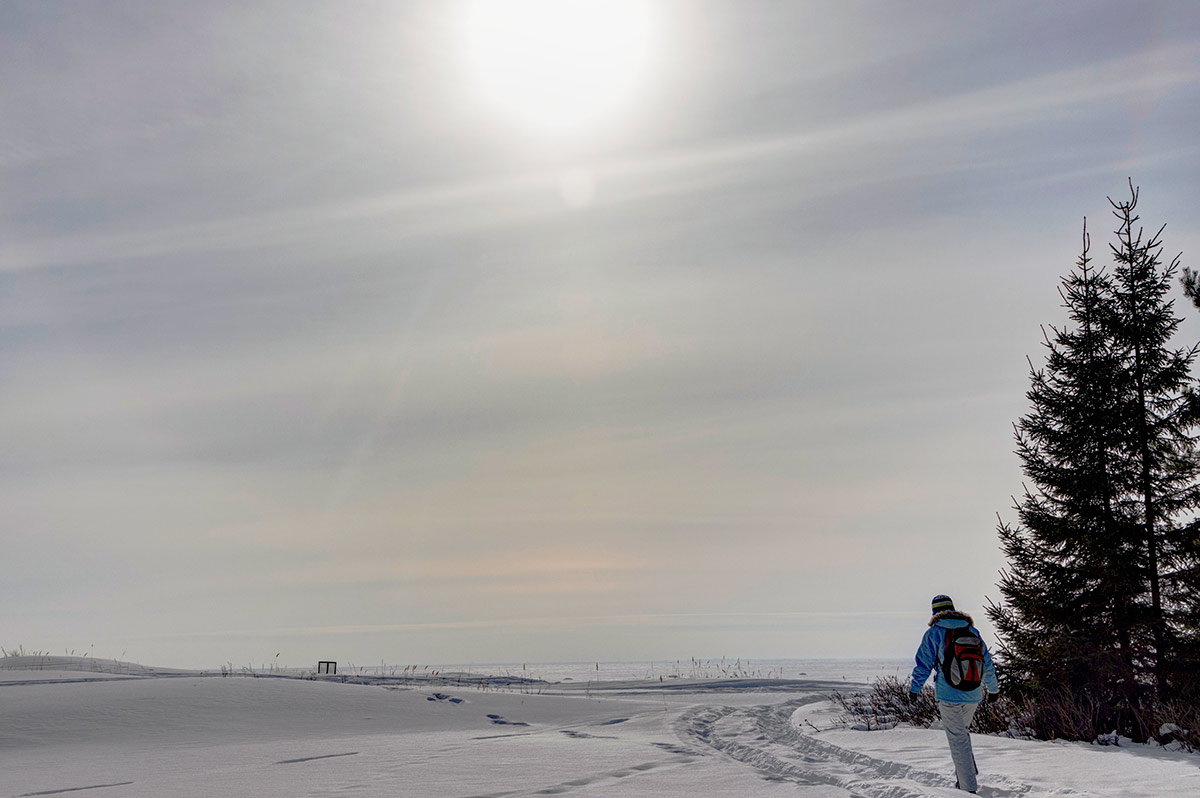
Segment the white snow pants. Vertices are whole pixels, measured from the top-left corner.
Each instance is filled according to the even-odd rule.
[[[955,767],[959,788],[969,792],[977,789],[977,772],[969,732],[969,728],[978,705],[977,703],[952,703],[939,701],[938,706]]]

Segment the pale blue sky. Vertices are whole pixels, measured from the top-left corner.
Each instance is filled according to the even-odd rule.
[[[1142,214],[1195,269],[1200,237],[1200,5],[1180,3],[826,3],[677,0],[650,3],[649,60],[631,95],[592,125],[562,134],[533,130],[478,96],[461,45],[465,3],[46,2],[0,5],[0,599],[0,645],[81,650],[180,667],[259,661],[453,662],[738,657],[906,656],[917,642],[930,596],[946,591],[977,612],[1002,566],[993,526],[1021,485],[1010,425],[1025,410],[1026,356],[1039,357],[1040,325],[1062,320],[1055,283],[1077,257],[1082,216],[1104,250],[1108,203],[1131,176],[1143,187]],[[584,180],[582,208],[562,187]]]

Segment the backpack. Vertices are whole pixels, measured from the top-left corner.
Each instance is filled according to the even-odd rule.
[[[983,678],[984,661],[983,657],[984,647],[983,641],[970,626],[946,629],[945,643],[941,666],[942,673],[948,685],[961,691],[973,691],[981,685]]]

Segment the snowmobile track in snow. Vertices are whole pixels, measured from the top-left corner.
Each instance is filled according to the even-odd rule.
[[[122,782],[109,784],[102,784],[43,791],[25,793],[17,798],[31,798],[34,796],[46,796],[77,792],[98,789],[132,785],[133,781]]]
[[[676,734],[690,743],[701,743],[758,770],[765,780],[788,781],[802,785],[828,785],[842,788],[857,798],[929,798],[929,787],[954,791],[954,776],[935,772],[849,750],[806,734],[790,722],[797,707],[823,700],[825,696],[810,696],[778,704],[747,707],[698,707],[684,713],[676,722]],[[1033,792],[1033,786],[987,773],[989,783],[980,787],[980,795],[996,798],[1016,798]]]
[[[354,756],[360,752],[347,752],[345,753],[340,753],[320,755],[283,760],[275,763],[276,765],[293,764],[343,757]]]

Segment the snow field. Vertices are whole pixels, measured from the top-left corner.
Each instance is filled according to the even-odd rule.
[[[608,790],[619,784],[623,795],[696,795],[714,783],[740,794],[756,794],[761,780],[755,772],[734,769],[681,746],[670,725],[678,710],[677,699],[536,695],[470,690],[391,690],[371,686],[265,678],[199,677],[91,683],[21,684],[2,688],[6,722],[0,741],[0,796],[88,792],[106,796],[348,795],[494,796]]]
[[[27,671],[6,671],[0,686],[0,798],[58,795],[104,798],[247,796],[417,796],[421,798],[500,798],[543,795],[676,798],[687,796],[913,798],[957,795],[943,731],[903,727],[875,732],[852,731],[837,722],[841,710],[827,699],[831,689],[848,687],[845,681],[736,679],[544,684],[514,692],[433,683],[400,687],[265,677],[184,676],[77,680],[84,675],[65,670],[40,683]],[[1200,794],[1200,756],[1141,746],[1113,747],[1022,741],[975,735],[983,796],[1098,796],[1152,798]]]

